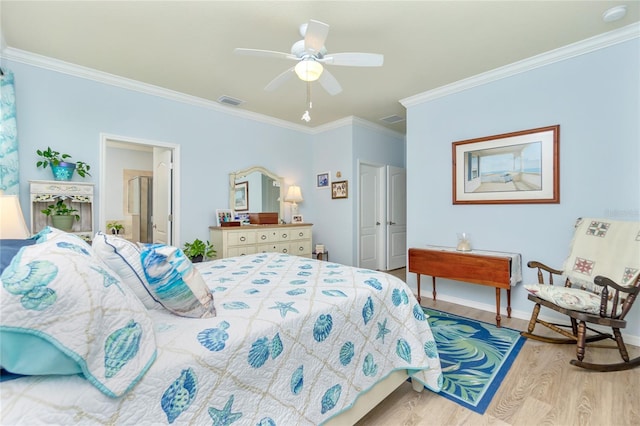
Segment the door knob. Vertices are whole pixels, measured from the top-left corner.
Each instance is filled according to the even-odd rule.
[[[378,220],[376,223],[376,226],[379,226],[381,224]]]
[[[394,225],[397,223],[390,221],[389,220],[389,225]]]

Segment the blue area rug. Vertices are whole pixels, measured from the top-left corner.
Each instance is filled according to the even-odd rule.
[[[428,320],[436,341],[443,371],[444,381],[441,395],[479,414],[484,413],[524,343],[525,339],[521,336],[519,331],[463,317],[429,308],[423,307],[424,312],[429,316]]]

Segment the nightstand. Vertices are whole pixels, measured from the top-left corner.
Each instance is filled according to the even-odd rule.
[[[314,251],[313,250],[312,255],[313,257],[318,260],[324,260],[329,261],[329,255],[328,251],[326,251],[318,253]]]

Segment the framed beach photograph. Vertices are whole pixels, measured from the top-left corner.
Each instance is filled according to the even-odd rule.
[[[559,168],[559,125],[545,127],[455,142],[452,145],[453,166],[452,193],[453,204],[517,204],[560,203]]]
[[[332,191],[332,199],[337,199],[348,198],[348,183],[345,179],[344,181],[336,181],[331,183]]]
[[[234,211],[247,211],[249,208],[248,192],[249,188],[249,184],[248,180],[243,182],[239,182],[235,183],[234,206]]]
[[[221,224],[234,221],[235,216],[234,215],[233,211],[230,209],[217,209],[216,212],[216,220],[217,226],[224,226]]]
[[[292,218],[292,223],[303,223],[303,216],[301,215],[293,215]]]
[[[320,188],[320,189],[329,187],[330,180],[330,172],[321,172],[323,173],[318,173],[316,176],[316,188]]]

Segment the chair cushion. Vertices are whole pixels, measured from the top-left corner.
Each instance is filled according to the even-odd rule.
[[[544,300],[548,301],[566,309],[598,315],[600,311],[600,303],[601,299],[600,295],[584,290],[562,286],[546,285],[539,285],[524,285],[525,289],[534,295]],[[609,314],[613,305],[609,303],[607,310]]]

